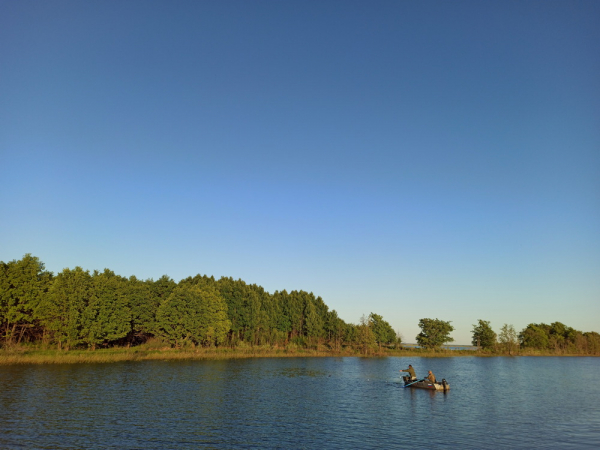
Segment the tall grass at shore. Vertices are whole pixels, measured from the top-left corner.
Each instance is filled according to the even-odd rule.
[[[126,361],[165,360],[183,360],[226,359],[264,357],[313,357],[336,356],[359,356],[354,352],[334,352],[309,349],[296,349],[251,347],[247,349],[215,348],[180,349],[169,349],[153,350],[136,348],[122,349],[124,348],[102,349],[93,351],[87,350],[4,350],[0,351],[0,365],[13,364],[61,364],[84,363],[110,363]]]
[[[373,348],[366,352],[359,348],[345,347],[340,350],[334,350],[323,346],[306,348],[290,345],[286,347],[260,346],[223,347],[172,349],[155,340],[140,346],[127,348],[117,347],[93,350],[63,350],[44,348],[37,346],[15,346],[9,349],[0,349],[0,365],[35,364],[59,364],[112,363],[128,361],[173,360],[210,360],[267,357],[432,357],[466,357],[525,356],[591,356],[587,354],[570,353],[554,351],[543,351],[528,349],[519,350],[510,354],[504,351],[462,350],[439,349],[435,350],[416,348],[379,349]]]

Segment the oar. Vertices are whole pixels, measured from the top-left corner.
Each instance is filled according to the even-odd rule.
[[[412,382],[403,386],[405,388],[413,384],[418,382],[423,381],[426,379],[424,378],[422,379],[420,379]]]

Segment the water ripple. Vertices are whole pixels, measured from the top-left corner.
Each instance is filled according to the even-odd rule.
[[[218,361],[152,362],[105,364],[40,366],[1,366],[0,374],[0,448],[11,449],[191,449],[195,448],[260,449],[417,448],[456,448],[469,449],[492,448],[600,448],[600,413],[597,408],[600,389],[593,379],[600,368],[599,358],[344,358],[283,358]],[[450,381],[453,389],[446,393],[402,388],[398,371],[410,362],[421,372],[432,370]]]

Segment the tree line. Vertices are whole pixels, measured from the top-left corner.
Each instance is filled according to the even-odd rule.
[[[7,347],[17,344],[30,342],[56,346],[60,349],[90,348],[137,345],[157,336],[173,347],[263,345],[286,346],[291,344],[305,347],[325,345],[337,350],[349,345],[365,349],[399,344],[399,338],[388,322],[375,313],[362,317],[359,324],[346,323],[316,295],[303,291],[280,291],[270,294],[260,286],[228,277],[217,279],[204,275],[189,277],[177,282],[165,275],[157,280],[141,280],[133,276],[125,278],[108,269],[90,272],[78,267],[65,269],[56,275],[46,270],[40,259],[27,253],[21,260],[0,263],[0,344]]]
[[[324,345],[335,351],[349,346],[368,354],[372,350],[401,345],[400,337],[383,317],[374,313],[361,317],[358,324],[347,323],[319,297],[304,291],[277,291],[272,294],[257,285],[227,277],[217,279],[204,275],[188,277],[177,282],[165,275],[157,280],[140,280],[134,276],[122,277],[109,270],[90,272],[79,267],[65,269],[56,275],[46,270],[40,259],[27,253],[21,260],[0,263],[0,345],[7,347],[23,343],[39,343],[65,349],[139,345],[152,338],[159,338],[174,348],[195,347],[259,345],[313,347],[318,348]],[[528,349],[559,353],[600,354],[600,334],[593,332],[581,332],[558,322],[550,324],[530,324],[518,334],[512,325],[504,324],[497,335],[488,321],[479,320],[472,330],[472,344],[481,349],[512,354],[519,350]],[[449,321],[425,318],[419,321],[420,332],[416,339],[419,346],[428,349],[436,349],[453,340],[450,334],[455,329]]]
[[[496,351],[501,350],[511,354],[518,350],[528,349],[542,351],[548,351],[559,354],[570,353],[596,355],[600,354],[600,334],[596,332],[583,332],[567,326],[560,322],[555,322],[549,325],[544,323],[537,324],[533,323],[529,324],[518,334],[512,325],[504,324],[497,335],[492,328],[489,321],[479,320],[477,324],[473,325],[472,336],[472,344],[482,349]]]

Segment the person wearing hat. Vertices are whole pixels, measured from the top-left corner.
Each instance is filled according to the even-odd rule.
[[[434,375],[431,370],[428,372],[427,380],[433,384],[436,382],[436,379]]]
[[[400,370],[400,372],[408,372],[411,380],[416,380],[416,374],[414,368],[409,363],[408,369]]]

